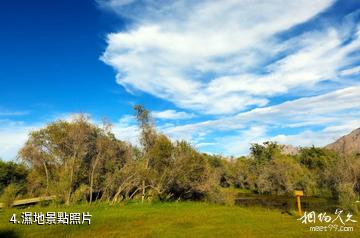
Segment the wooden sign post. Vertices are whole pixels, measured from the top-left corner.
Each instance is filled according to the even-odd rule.
[[[303,214],[302,212],[301,205],[301,201],[300,197],[304,195],[303,193],[304,192],[300,190],[296,190],[295,189],[294,194],[296,198],[298,210],[299,215],[301,216]]]

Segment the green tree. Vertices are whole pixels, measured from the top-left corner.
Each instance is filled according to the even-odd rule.
[[[93,191],[95,187],[98,191],[103,183],[108,172],[105,167],[105,160],[121,160],[128,148],[124,143],[116,139],[107,126],[100,128],[90,123],[85,116],[81,115],[70,121],[58,121],[51,123],[44,128],[31,133],[28,140],[23,148],[19,151],[19,157],[28,164],[31,169],[29,176],[29,187],[37,190],[45,187],[44,193],[40,191],[38,195],[51,193],[58,196],[58,198],[68,204],[72,201],[72,196],[75,191],[79,197],[83,197],[78,194],[84,193],[88,194],[92,202]]]
[[[332,158],[336,156],[335,153],[323,148],[316,147],[312,146],[313,147],[309,147],[301,148],[299,158],[300,156],[300,163],[310,169],[318,169],[322,170],[326,167],[327,167],[331,159]]]
[[[311,187],[313,186],[313,182],[310,175],[307,170],[300,165],[293,157],[284,155],[277,155],[270,161],[269,161],[260,168],[259,175],[256,182],[259,192],[264,193],[269,193],[278,195],[287,194],[292,194],[295,189],[305,190],[306,192],[311,191]]]
[[[135,105],[134,107],[136,118],[138,122],[140,130],[140,142],[142,146],[143,152],[143,154],[142,159],[143,157],[145,163],[144,165],[145,167],[143,171],[146,173],[143,176],[141,187],[142,193],[142,201],[143,203],[146,196],[146,190],[149,186],[147,182],[149,175],[149,165],[150,161],[149,152],[154,145],[156,140],[157,134],[154,126],[154,122],[150,112],[141,105]]]
[[[4,188],[11,184],[16,184],[21,187],[23,192],[25,189],[26,178],[28,174],[28,169],[22,164],[17,163],[10,161],[4,161],[0,160],[0,194],[3,192]]]
[[[256,143],[251,145],[250,152],[250,153],[252,157],[256,162],[258,164],[263,164],[271,160],[276,155],[281,154],[281,149],[279,145],[275,142],[264,142],[263,145],[258,144]]]
[[[175,158],[172,184],[170,189],[170,193],[175,197],[183,199],[190,199],[197,200],[205,198],[215,187],[218,187],[219,178],[218,176],[207,162],[205,157],[201,154],[196,151],[190,144],[184,141],[179,141],[181,142],[177,142],[175,149]]]

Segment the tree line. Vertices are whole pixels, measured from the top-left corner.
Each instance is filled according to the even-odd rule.
[[[105,121],[99,126],[92,123],[84,116],[79,116],[70,121],[58,120],[41,129],[31,132],[27,141],[18,153],[19,163],[9,162],[0,162],[0,193],[9,201],[21,196],[32,196],[55,195],[58,202],[68,204],[85,201],[91,204],[95,201],[106,201],[110,203],[116,203],[129,200],[158,200],[162,201],[177,200],[203,200],[220,203],[226,203],[226,187],[240,188],[254,193],[284,195],[291,195],[295,189],[304,190],[305,194],[332,197],[336,199],[345,206],[355,209],[354,201],[360,198],[360,160],[358,156],[340,155],[332,151],[315,147],[301,148],[297,155],[284,154],[281,146],[274,142],[266,142],[262,144],[253,144],[250,149],[250,156],[235,158],[201,153],[186,141],[172,141],[165,135],[157,131],[151,113],[142,106],[134,106],[140,131],[139,147],[117,139],[111,130],[111,125]]]

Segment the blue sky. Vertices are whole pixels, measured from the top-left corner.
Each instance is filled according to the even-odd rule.
[[[136,143],[137,131],[131,106],[141,103],[153,112],[159,130],[174,139],[187,139],[201,151],[235,156],[247,154],[250,143],[274,140],[280,143],[305,146],[313,145],[322,146],[360,126],[360,2],[355,0],[338,1],[326,0],[302,0],[298,1],[272,0],[263,1],[231,0],[214,1],[210,0],[190,1],[126,0],[28,1],[2,1],[0,12],[0,157],[7,160],[15,158],[17,151],[26,140],[29,131],[43,127],[46,123],[58,119],[69,119],[73,114],[84,113],[90,115],[94,123],[99,123],[104,116],[113,123],[113,130],[118,138]]]

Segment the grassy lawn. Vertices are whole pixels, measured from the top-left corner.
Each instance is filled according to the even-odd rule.
[[[333,231],[323,232],[309,231],[309,225],[301,224],[297,217],[282,213],[277,210],[270,210],[262,208],[246,208],[235,206],[226,206],[189,202],[177,203],[133,204],[111,206],[104,204],[99,204],[91,206],[85,205],[79,205],[68,207],[58,207],[52,206],[44,207],[36,206],[24,209],[0,210],[0,237],[32,237],[36,238],[47,237],[84,237],[88,238],[97,237],[167,237],[171,238],[182,237],[255,237],[277,237],[360,237],[360,226],[355,223],[347,223],[347,226],[354,226],[354,232],[337,232]],[[14,212],[20,218],[21,213],[26,211],[37,212],[57,211],[68,212],[84,212],[88,211],[92,214],[91,225],[29,225],[13,224],[8,221]],[[360,220],[358,216],[354,219]]]

